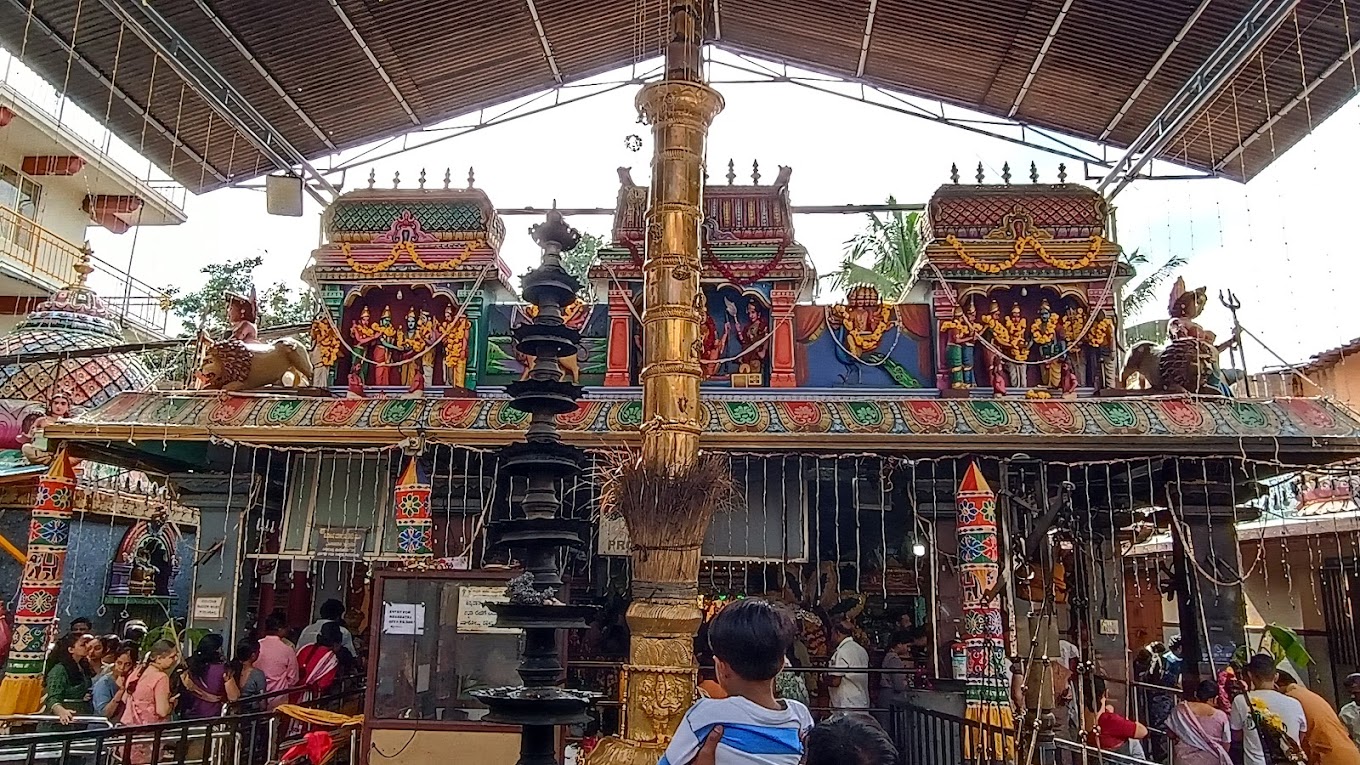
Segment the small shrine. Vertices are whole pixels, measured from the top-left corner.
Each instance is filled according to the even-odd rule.
[[[1122,249],[1107,237],[1107,202],[1093,189],[1066,182],[1063,170],[1058,184],[1040,184],[1032,171],[1031,183],[1012,185],[1008,165],[1001,184],[984,184],[985,177],[979,165],[976,184],[960,184],[956,169],[951,183],[936,190],[921,221],[924,265],[918,277],[927,283],[934,317],[936,383],[943,395],[967,395],[971,389],[990,387],[994,393],[1075,394],[1078,390],[1099,391],[1116,386],[1117,293],[1133,272],[1118,259]]]
[[[487,334],[489,304],[514,300],[509,270],[499,255],[506,228],[486,194],[475,187],[471,169],[465,188],[454,188],[447,170],[441,185],[429,184],[422,170],[417,188],[400,188],[400,175],[394,177],[392,189],[379,189],[371,175],[368,188],[346,193],[328,208],[323,220],[324,244],[313,252],[313,261],[305,275],[320,293],[330,321],[316,321],[311,329],[314,386],[343,388],[355,395],[370,393],[421,395],[428,391],[448,393],[477,388]]]
[[[796,241],[788,195],[791,167],[781,167],[773,185],[760,185],[759,164],[753,164],[750,185],[737,185],[734,163],[728,162],[727,185],[707,185],[704,191],[704,220],[701,233],[702,271],[700,275],[702,323],[699,354],[704,384],[712,386],[789,388],[799,386],[795,347],[796,303],[812,299],[814,273],[805,248]],[[589,271],[598,295],[607,295],[608,344],[603,382],[608,387],[637,385],[640,368],[643,265],[648,189],[633,182],[628,168],[619,168],[620,187],[611,246],[600,250],[598,264]]]

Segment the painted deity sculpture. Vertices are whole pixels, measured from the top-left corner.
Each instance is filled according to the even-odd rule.
[[[698,306],[702,319],[700,343],[701,379],[707,379],[713,377],[717,372],[720,359],[729,339],[730,331],[725,322],[720,334],[717,323],[708,310],[707,296],[701,288],[699,292],[699,299]]]
[[[1061,336],[1068,351],[1067,359],[1072,371],[1078,380],[1086,379],[1086,369],[1085,356],[1089,339],[1086,326],[1088,315],[1085,307],[1074,301],[1067,306],[1062,315],[1060,326]]]
[[[769,323],[763,315],[758,304],[753,300],[747,303],[746,323],[738,323],[738,338],[742,349],[738,359],[739,371],[743,373],[758,373],[763,375],[765,360],[768,354],[768,341],[770,337]]]
[[[1008,343],[1002,348],[1009,358],[1007,363],[1009,380],[1012,387],[1022,388],[1027,386],[1026,365],[1032,344],[1028,331],[1028,322],[1024,316],[1019,302],[1014,302],[1011,307],[1009,314],[1004,320]]]
[[[314,373],[313,377],[316,384],[326,384],[340,356],[341,339],[328,315],[318,314],[309,327],[308,337],[311,344],[310,350]]]
[[[1207,304],[1206,288],[1187,290],[1183,278],[1178,278],[1172,290],[1169,308],[1168,342],[1163,348],[1146,341],[1137,343],[1131,348],[1120,381],[1126,384],[1135,373],[1143,377],[1152,389],[1167,392],[1231,396],[1229,378],[1219,364],[1219,355],[1239,341],[1236,335],[1222,343],[1216,343],[1216,335],[1195,322]]]
[[[1084,340],[1084,351],[1086,359],[1086,365],[1091,371],[1092,386],[1098,391],[1113,387],[1116,376],[1114,365],[1116,346],[1116,340],[1114,322],[1101,308],[1096,313]]]
[[[1044,387],[1059,388],[1061,384],[1062,370],[1062,358],[1066,348],[1066,344],[1059,330],[1060,317],[1053,311],[1049,301],[1045,298],[1040,304],[1037,318],[1031,323],[1030,328],[1034,343],[1037,347],[1041,382]]]
[[[371,313],[366,305],[361,311],[359,316],[349,327],[351,355],[351,375],[352,381],[361,384],[368,381],[372,366],[369,356],[373,351],[378,335],[371,322]]]
[[[454,308],[451,303],[445,307],[443,320],[437,324],[443,352],[444,383],[449,386],[465,387],[471,332],[471,322]]]
[[[256,322],[258,321],[258,305],[255,290],[253,285],[249,296],[231,292],[226,293],[228,319],[231,326],[230,338],[245,343],[255,343],[258,339],[258,331]]]
[[[373,383],[378,386],[388,386],[393,384],[391,373],[395,366],[399,349],[397,342],[397,330],[393,324],[391,306],[386,306],[383,311],[378,322],[370,327],[375,336],[372,346],[371,359],[373,363]]]
[[[978,336],[984,331],[984,326],[977,320],[975,303],[969,299],[961,314],[943,322],[941,326],[946,334],[946,360],[949,365],[951,388],[958,389],[970,388],[976,385],[975,372],[975,347]]]
[[[867,286],[860,286],[849,291],[845,304],[831,306],[828,318],[828,324],[837,340],[837,357],[848,369],[850,377],[859,380],[862,365],[883,365],[891,375],[894,362],[880,351],[885,334],[896,325],[893,305],[884,304],[877,290]]]

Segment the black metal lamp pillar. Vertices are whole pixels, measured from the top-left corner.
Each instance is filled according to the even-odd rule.
[[[497,545],[523,550],[526,573],[510,583],[508,604],[493,605],[499,627],[523,628],[525,636],[519,671],[523,686],[488,689],[471,694],[491,708],[486,721],[522,726],[520,765],[556,765],[556,726],[587,723],[587,710],[598,694],[560,688],[565,673],[558,647],[558,629],[585,629],[596,607],[566,605],[555,597],[563,585],[559,572],[559,548],[584,546],[589,537],[589,522],[562,518],[560,492],[562,481],[579,473],[584,456],[577,448],[561,443],[556,416],[575,410],[583,388],[563,381],[563,369],[558,359],[578,353],[580,333],[565,326],[562,310],[575,299],[580,283],[562,268],[560,254],[576,245],[580,235],[554,210],[530,232],[543,251],[541,265],[522,279],[523,296],[537,311],[532,321],[513,330],[517,349],[533,361],[526,379],[508,386],[512,407],[531,415],[525,441],[503,448],[499,455],[503,471],[527,479],[521,516],[492,524],[491,533]]]

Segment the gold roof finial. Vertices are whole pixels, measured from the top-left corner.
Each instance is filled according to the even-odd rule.
[[[92,248],[89,242],[85,241],[76,261],[73,265],[73,269],[77,275],[77,283],[81,286],[85,286],[89,275],[95,270],[90,263],[92,258],[93,252]]]

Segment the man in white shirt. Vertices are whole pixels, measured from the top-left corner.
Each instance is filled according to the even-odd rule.
[[[322,604],[319,610],[319,619],[303,629],[299,637],[297,646],[299,650],[316,642],[322,625],[333,620],[339,624],[343,640],[342,646],[350,653],[351,657],[357,657],[352,635],[342,622],[346,610],[342,602],[336,599],[329,599]]]
[[[869,692],[869,677],[867,672],[847,672],[843,670],[867,669],[869,665],[867,650],[853,639],[853,627],[848,620],[842,616],[833,624],[832,637],[837,644],[828,666],[830,670],[826,677],[829,688],[831,705],[836,710],[867,715],[867,710],[871,706]]]
[[[1234,738],[1243,741],[1244,765],[1267,765],[1263,737],[1265,733],[1259,729],[1250,705],[1253,701],[1265,705],[1268,714],[1278,716],[1284,727],[1285,734],[1291,739],[1294,746],[1298,746],[1307,727],[1304,709],[1300,703],[1275,689],[1277,673],[1274,657],[1266,654],[1261,654],[1251,658],[1246,667],[1246,676],[1250,689],[1233,700],[1230,718],[1230,725]]]

